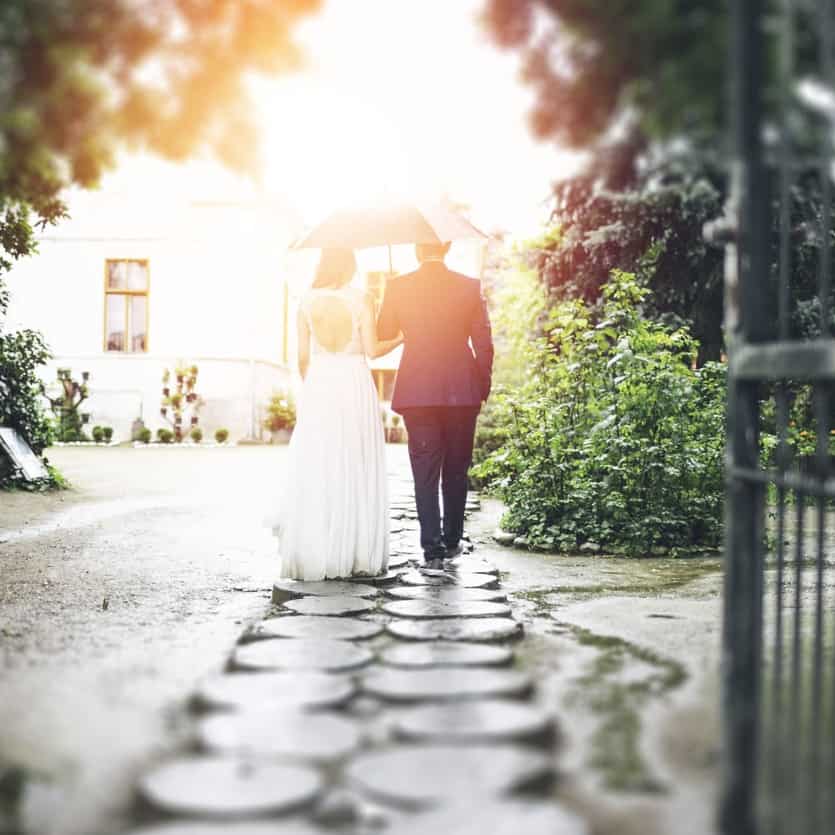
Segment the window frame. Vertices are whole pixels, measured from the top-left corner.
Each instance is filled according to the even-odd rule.
[[[151,276],[150,259],[138,257],[116,257],[104,259],[104,294],[103,317],[103,352],[107,354],[148,354],[150,349],[150,298]],[[144,351],[135,351],[124,349],[120,351],[108,348],[108,300],[110,296],[124,296],[125,345],[130,345],[132,334],[128,332],[129,322],[129,307],[130,299],[134,297],[145,297],[145,340]],[[109,285],[110,263],[135,262],[144,265],[147,279],[145,288],[141,290],[121,289],[111,289]]]

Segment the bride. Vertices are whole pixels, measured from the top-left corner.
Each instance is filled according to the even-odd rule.
[[[300,301],[298,317],[298,366],[303,379],[296,427],[290,444],[283,500],[271,525],[278,539],[279,577],[311,581],[385,572],[390,548],[384,437],[378,398],[366,358],[382,356],[401,344],[403,336],[387,341],[377,340],[374,305],[371,296],[349,284],[357,268],[352,250],[326,249],[322,253],[313,284]]]

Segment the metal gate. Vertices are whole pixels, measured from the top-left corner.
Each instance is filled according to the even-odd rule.
[[[833,63],[833,0],[736,0],[732,5],[733,150],[734,162],[730,216],[735,229],[726,267],[726,318],[729,359],[725,613],[723,643],[723,689],[724,753],[720,827],[723,835],[835,834],[835,609],[832,580],[835,573],[835,475],[830,454],[835,393],[835,341],[832,337],[832,188],[835,70]],[[813,296],[804,309],[818,324],[818,333],[799,335],[797,275],[812,251]],[[805,226],[794,216],[799,190],[814,187],[819,213]],[[800,397],[808,403],[807,455],[799,454],[798,428],[791,423]],[[767,434],[775,441],[768,450],[764,443]]]

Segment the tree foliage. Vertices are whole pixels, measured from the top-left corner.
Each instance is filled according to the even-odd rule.
[[[531,122],[535,134],[571,147],[588,148],[606,137],[630,127],[636,135],[656,141],[685,136],[696,147],[715,147],[721,143],[728,112],[726,93],[729,77],[730,4],[719,0],[485,0],[484,20],[498,45],[520,51],[523,59],[523,76],[536,93]],[[796,3],[792,9],[797,76],[803,77],[817,72],[821,48],[819,15],[827,13],[821,3]],[[785,4],[766,4],[766,37],[773,38],[784,29]],[[768,45],[770,84],[776,76],[779,51]],[[774,105],[774,97],[766,96],[766,106]]]
[[[3,0],[0,11],[0,272],[14,259],[31,251],[30,209],[38,223],[54,222],[66,212],[59,193],[68,185],[92,186],[112,162],[117,144],[127,142],[179,160],[200,147],[207,147],[225,161],[244,169],[254,163],[255,135],[249,112],[245,78],[248,71],[273,72],[293,67],[300,58],[291,36],[293,23],[319,5],[319,0],[292,0],[275,4],[261,0],[156,0],[140,3],[133,0]]]
[[[602,288],[613,270],[638,270],[648,275],[651,293],[646,300],[646,313],[671,324],[688,325],[700,345],[700,361],[719,359],[722,343],[723,259],[721,251],[704,242],[703,225],[723,213],[723,195],[716,177],[691,172],[687,166],[680,169],[667,165],[660,174],[644,175],[632,186],[618,191],[600,185],[596,173],[587,172],[554,185],[555,201],[552,232],[533,244],[532,262],[554,301],[576,298],[593,304],[600,299]]]
[[[500,45],[522,51],[525,77],[537,93],[531,120],[535,134],[574,147],[588,147],[626,118],[635,120],[641,132],[652,137],[699,133],[716,136],[723,120],[724,104],[720,93],[725,84],[727,16],[727,4],[719,0],[644,2],[625,0],[488,0],[485,15],[489,29]]]

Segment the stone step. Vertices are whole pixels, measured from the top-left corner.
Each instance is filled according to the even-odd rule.
[[[436,642],[423,644],[419,643],[396,644],[382,651],[380,658],[383,663],[392,666],[406,668],[417,668],[463,666],[503,666],[512,662],[513,654],[510,648],[470,643]]]
[[[266,619],[256,626],[248,636],[249,640],[276,638],[330,639],[341,640],[364,640],[376,637],[383,632],[384,627],[372,621],[346,617],[336,617],[313,615],[284,615]]]
[[[286,639],[282,638],[257,642],[237,647],[233,655],[233,665],[239,669],[255,671],[262,670],[301,670],[341,672],[359,669],[371,662],[374,656],[368,649],[344,641],[321,639]]]
[[[532,680],[528,674],[515,670],[467,668],[449,668],[412,670],[391,668],[383,668],[372,671],[363,676],[361,686],[364,692],[388,701],[403,702],[478,699],[497,697],[524,697],[532,691]]]
[[[527,742],[543,746],[548,744],[554,739],[554,722],[547,712],[533,705],[516,703],[506,700],[492,699],[434,705],[422,705],[397,715],[394,724],[396,733],[405,738],[427,742],[468,743]]]
[[[321,829],[299,819],[287,820],[274,820],[237,822],[233,821],[216,822],[203,820],[185,820],[148,826],[130,831],[127,835],[322,835]]]
[[[352,581],[336,580],[330,580],[315,582],[308,582],[283,579],[275,582],[273,586],[272,602],[276,604],[282,604],[289,600],[296,599],[311,595],[316,596],[338,596],[349,595],[355,597],[363,597],[374,598],[380,591],[372,585],[366,585]]]
[[[506,602],[507,598],[506,593],[500,589],[465,588],[452,584],[444,586],[398,586],[387,588],[384,593],[389,597],[397,599],[425,600],[451,602],[471,602],[475,601],[498,602]]]
[[[377,587],[383,587],[391,585],[395,585],[400,582],[403,575],[408,570],[407,566],[402,568],[392,568],[383,574],[373,576],[359,576],[353,579],[350,579],[346,582],[353,583],[358,583],[364,585],[368,584]]]
[[[165,763],[152,770],[140,779],[138,788],[141,796],[153,807],[170,814],[223,818],[235,816],[255,816],[287,812],[302,807],[311,806],[322,791],[322,778],[315,769],[306,766],[240,759],[236,757],[215,757],[185,756]]]
[[[498,578],[492,575],[466,572],[449,572],[442,576],[424,574],[417,570],[412,570],[403,574],[400,579],[403,584],[413,586],[458,586],[464,588],[486,588],[493,589],[498,588],[499,584]]]
[[[417,599],[391,601],[384,604],[382,611],[396,617],[423,620],[431,619],[474,618],[487,618],[508,617],[512,614],[510,607],[506,604],[502,603],[479,601],[464,601]]]
[[[448,619],[422,620],[397,620],[387,624],[387,631],[395,637],[407,640],[426,641],[434,641],[439,640],[488,642],[519,638],[523,633],[522,625],[510,617],[496,618]]]
[[[482,558],[468,555],[462,555],[451,560],[446,563],[455,570],[467,573],[475,573],[490,574],[495,576],[499,576],[499,570],[495,565]]]
[[[348,702],[357,690],[350,677],[317,672],[294,671],[290,672],[275,672],[219,674],[205,679],[197,688],[193,697],[193,704],[198,709],[248,709],[269,708],[279,710],[295,707],[310,708],[339,707]]]
[[[358,749],[361,741],[361,734],[356,724],[348,719],[330,715],[305,713],[290,710],[257,709],[228,714],[217,714],[200,720],[196,731],[199,744],[208,751],[218,754],[281,758],[324,765],[331,765],[346,758]]]
[[[310,596],[287,601],[283,604],[284,608],[302,615],[312,615],[338,617],[365,613],[376,609],[376,602],[359,597],[343,595],[335,595],[333,596]]]
[[[347,778],[373,797],[387,803],[408,808],[420,809],[465,803],[470,812],[484,800],[495,799],[502,795],[534,787],[545,787],[554,780],[554,765],[552,757],[524,748],[504,746],[479,746],[414,745],[359,754],[346,769]],[[459,833],[455,830],[434,830],[423,827],[420,832]],[[485,828],[483,835],[492,831]]]
[[[400,824],[396,835],[426,835],[430,833],[447,833],[457,835],[589,835],[590,831],[582,819],[553,801],[508,801],[500,802],[481,802],[476,806],[470,805],[422,814]]]

